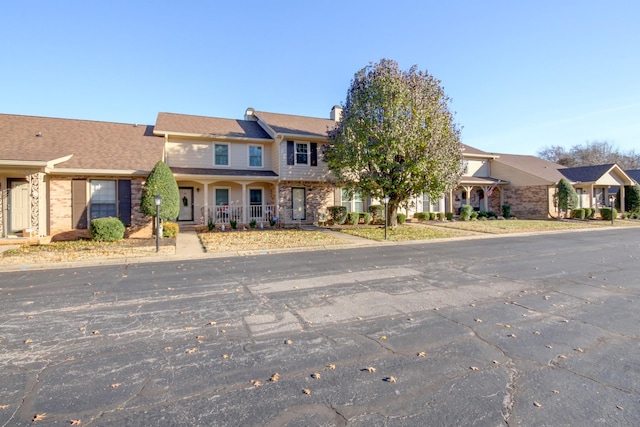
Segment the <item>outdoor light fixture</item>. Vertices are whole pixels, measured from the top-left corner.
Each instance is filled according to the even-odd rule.
[[[609,197],[611,213],[611,223],[613,226],[614,222],[614,207],[615,197],[614,195],[610,195]]]
[[[383,201],[385,205],[385,242],[388,238],[388,204],[390,200],[390,197],[386,195],[383,197]]]
[[[160,252],[159,251],[160,219],[159,214],[160,216],[160,207],[162,200],[162,196],[158,194],[154,196],[154,200],[156,207],[156,253]]]

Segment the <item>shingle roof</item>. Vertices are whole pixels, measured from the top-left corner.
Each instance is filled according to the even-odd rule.
[[[283,114],[255,111],[254,114],[270,127],[274,132],[282,134],[288,134],[326,138],[328,137],[328,131],[334,128],[336,124],[335,120]]]
[[[253,121],[229,119],[199,116],[169,113],[162,112],[158,114],[154,131],[157,135],[165,133],[177,133],[212,136],[235,138],[246,138],[271,139],[267,133],[263,130],[257,122]]]
[[[499,158],[492,161],[509,166],[552,183],[558,182],[563,176],[561,172],[567,167],[529,155],[519,155],[498,153]]]
[[[152,126],[30,116],[0,114],[0,160],[31,161],[49,161],[70,155],[71,159],[55,166],[59,168],[126,170],[150,171],[157,162],[162,159],[163,147],[163,139],[152,135]]]
[[[603,165],[598,165],[577,167],[565,168],[561,172],[566,178],[573,182],[592,182],[596,181],[612,168],[616,164],[605,164]]]
[[[626,170],[625,173],[634,180],[638,183],[640,183],[640,169],[636,169],[638,170]]]
[[[475,148],[462,143],[461,142],[461,147],[463,151],[463,156],[464,154],[481,155],[490,157],[497,156],[494,154],[485,152]]]

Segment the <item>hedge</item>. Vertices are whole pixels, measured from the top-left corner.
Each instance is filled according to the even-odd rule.
[[[97,218],[92,220],[90,224],[90,233],[92,240],[99,241],[116,241],[124,239],[125,227],[120,219],[113,217],[106,217],[102,218]]]
[[[358,223],[360,218],[360,214],[357,212],[352,212],[348,213],[348,218],[349,224],[353,225],[357,225]]]
[[[404,224],[406,220],[406,214],[400,213],[398,213],[397,216],[397,223],[400,224]]]
[[[347,208],[344,206],[331,206],[327,208],[330,217],[330,221],[334,224],[341,225],[346,221],[347,217]]]
[[[603,220],[611,220],[613,215],[614,220],[617,216],[617,211],[614,207],[613,209],[609,207],[602,207],[604,208],[600,208],[600,213],[602,217]]]
[[[163,233],[163,237],[174,238],[178,235],[179,229],[179,225],[174,222],[166,221],[162,223]]]
[[[572,210],[572,218],[577,219],[584,220],[586,214],[585,209],[581,208],[577,208]]]
[[[369,213],[371,214],[373,223],[376,223],[380,220],[384,218],[384,206],[380,205],[370,205],[369,208]]]
[[[471,220],[471,216],[473,211],[473,206],[469,205],[464,205],[461,209],[460,217],[462,221],[467,221]]]

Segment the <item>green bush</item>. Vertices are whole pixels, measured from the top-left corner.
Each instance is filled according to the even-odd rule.
[[[442,221],[446,218],[446,214],[443,212],[438,212],[436,215],[436,219],[439,221]]]
[[[447,220],[453,220],[453,213],[451,212],[446,212],[445,215]]]
[[[476,211],[472,211],[470,215],[472,221],[473,220],[477,220],[478,216],[478,212]]]
[[[469,205],[464,205],[461,209],[460,217],[462,221],[467,221],[471,220],[471,214],[473,211],[473,206]]]
[[[478,219],[488,218],[489,214],[488,212],[484,211],[478,211],[477,214]]]
[[[365,225],[367,225],[371,223],[371,214],[367,212],[363,212],[365,213],[360,213],[359,215]]]
[[[357,212],[352,212],[348,213],[348,218],[349,224],[353,225],[357,225],[358,223],[360,218],[360,214]]]
[[[579,208],[577,208],[572,210],[572,218],[577,219],[584,220],[586,214],[585,209]]]
[[[383,219],[384,217],[384,206],[382,205],[370,205],[369,208],[369,213],[370,213],[372,217],[372,221],[374,224]]]
[[[398,213],[397,216],[397,223],[400,224],[404,224],[406,220],[406,214],[400,213]]]
[[[238,224],[237,220],[233,219],[232,218],[229,222],[232,229],[236,229]]]
[[[160,206],[160,218],[164,220],[174,220],[178,217],[180,206],[178,185],[170,168],[163,161],[158,161],[149,175],[142,189],[141,205],[141,210],[145,215],[156,216],[155,194],[163,197]]]
[[[334,224],[341,225],[346,221],[347,217],[347,208],[344,206],[331,206],[327,208],[329,214],[330,220]]]
[[[116,241],[124,239],[125,227],[120,219],[113,217],[106,217],[102,218],[97,218],[92,220],[90,224],[90,234],[93,241]]]
[[[163,237],[174,238],[178,235],[179,229],[179,225],[174,222],[166,221],[162,223],[163,233]]]
[[[209,218],[208,221],[207,225],[208,231],[212,231],[215,230],[215,220],[214,222],[213,218]]]
[[[430,219],[429,218],[429,213],[427,212],[418,212],[413,215],[413,217],[414,219],[422,221]]]
[[[587,218],[592,218],[594,213],[595,212],[593,208],[583,208],[584,212],[584,217]]]
[[[434,212],[429,212],[429,220],[433,221],[434,220],[436,219],[436,213]]]
[[[257,224],[257,221],[254,219],[252,219],[249,224],[249,225],[251,229],[255,229]]]
[[[617,216],[617,211],[614,207],[613,209],[609,207],[602,207],[604,208],[600,208],[600,213],[602,217],[603,220],[611,220],[613,216],[614,220]]]
[[[507,219],[509,219],[511,215],[510,212],[511,212],[511,208],[509,204],[503,204],[501,208],[502,210],[502,216]]]

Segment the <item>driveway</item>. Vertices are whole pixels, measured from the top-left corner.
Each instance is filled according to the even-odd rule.
[[[4,273],[0,274],[0,426],[41,425],[116,425],[149,426],[181,425],[224,426],[449,426],[453,425],[510,426],[640,425],[640,293],[638,253],[640,229],[609,230],[463,241],[412,244],[290,254]]]

